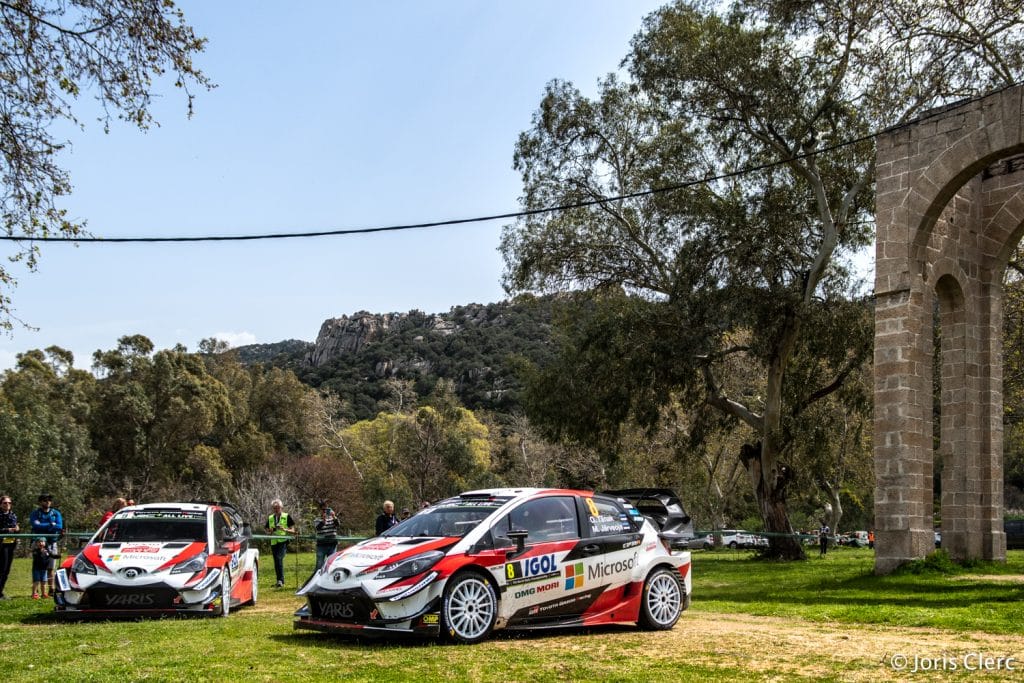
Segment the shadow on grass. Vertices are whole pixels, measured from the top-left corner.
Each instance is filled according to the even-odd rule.
[[[354,647],[361,649],[391,649],[395,648],[412,649],[443,647],[460,648],[473,646],[457,643],[445,642],[435,637],[400,633],[363,636],[346,633],[323,633],[304,631],[296,631],[291,633],[269,635],[270,640],[286,645],[320,648]],[[585,636],[591,634],[636,633],[639,629],[626,623],[585,627],[553,627],[549,629],[509,630],[495,631],[488,640],[500,642],[546,640],[562,636]]]

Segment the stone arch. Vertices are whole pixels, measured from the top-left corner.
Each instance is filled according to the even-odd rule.
[[[943,541],[953,558],[1005,559],[1005,538],[1002,531],[1002,403],[1001,312],[1002,279],[1007,261],[1024,229],[1024,88],[1016,86],[967,103],[930,112],[913,124],[889,132],[878,139],[876,196],[875,471],[876,572],[883,573],[932,551],[933,398],[932,393],[933,307],[938,306],[943,333],[940,365],[943,375],[940,446],[952,466],[942,477]]]

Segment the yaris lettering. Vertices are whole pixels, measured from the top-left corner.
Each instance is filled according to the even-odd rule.
[[[355,613],[351,604],[345,603],[327,603],[322,606],[321,611],[322,616],[329,618],[352,618]]]
[[[140,607],[151,606],[156,603],[154,596],[150,594],[137,593],[131,594],[122,594],[106,595],[105,598],[107,606],[130,607]]]

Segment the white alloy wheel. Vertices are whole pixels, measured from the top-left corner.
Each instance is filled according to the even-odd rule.
[[[231,585],[230,574],[226,568],[222,570],[221,581],[221,603],[219,611],[217,612],[218,616],[225,617],[229,615],[231,607],[231,599],[230,595],[231,589]]]
[[[683,607],[683,597],[679,579],[674,571],[664,567],[659,567],[650,574],[644,584],[639,625],[644,628],[655,630],[664,630],[672,628],[680,617]]]
[[[472,573],[464,573],[453,578],[446,587],[442,606],[443,632],[452,639],[464,643],[474,643],[482,640],[489,635],[496,620],[498,600],[493,586],[484,578]]]

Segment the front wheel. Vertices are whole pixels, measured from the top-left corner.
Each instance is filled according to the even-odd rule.
[[[637,624],[642,628],[653,630],[664,630],[671,629],[679,619],[683,609],[683,594],[678,577],[676,572],[665,567],[658,567],[648,575],[643,588],[640,616]]]
[[[729,544],[729,548],[733,550],[736,550],[738,546],[736,541],[731,541]]]
[[[471,573],[466,573],[453,577],[445,588],[441,612],[443,633],[458,643],[475,643],[481,641],[490,635],[496,620],[498,600],[493,586],[484,577]]]
[[[228,617],[231,607],[230,603],[231,599],[230,595],[231,587],[230,575],[227,569],[222,570],[221,585],[221,600],[219,609],[216,614],[221,617]]]

